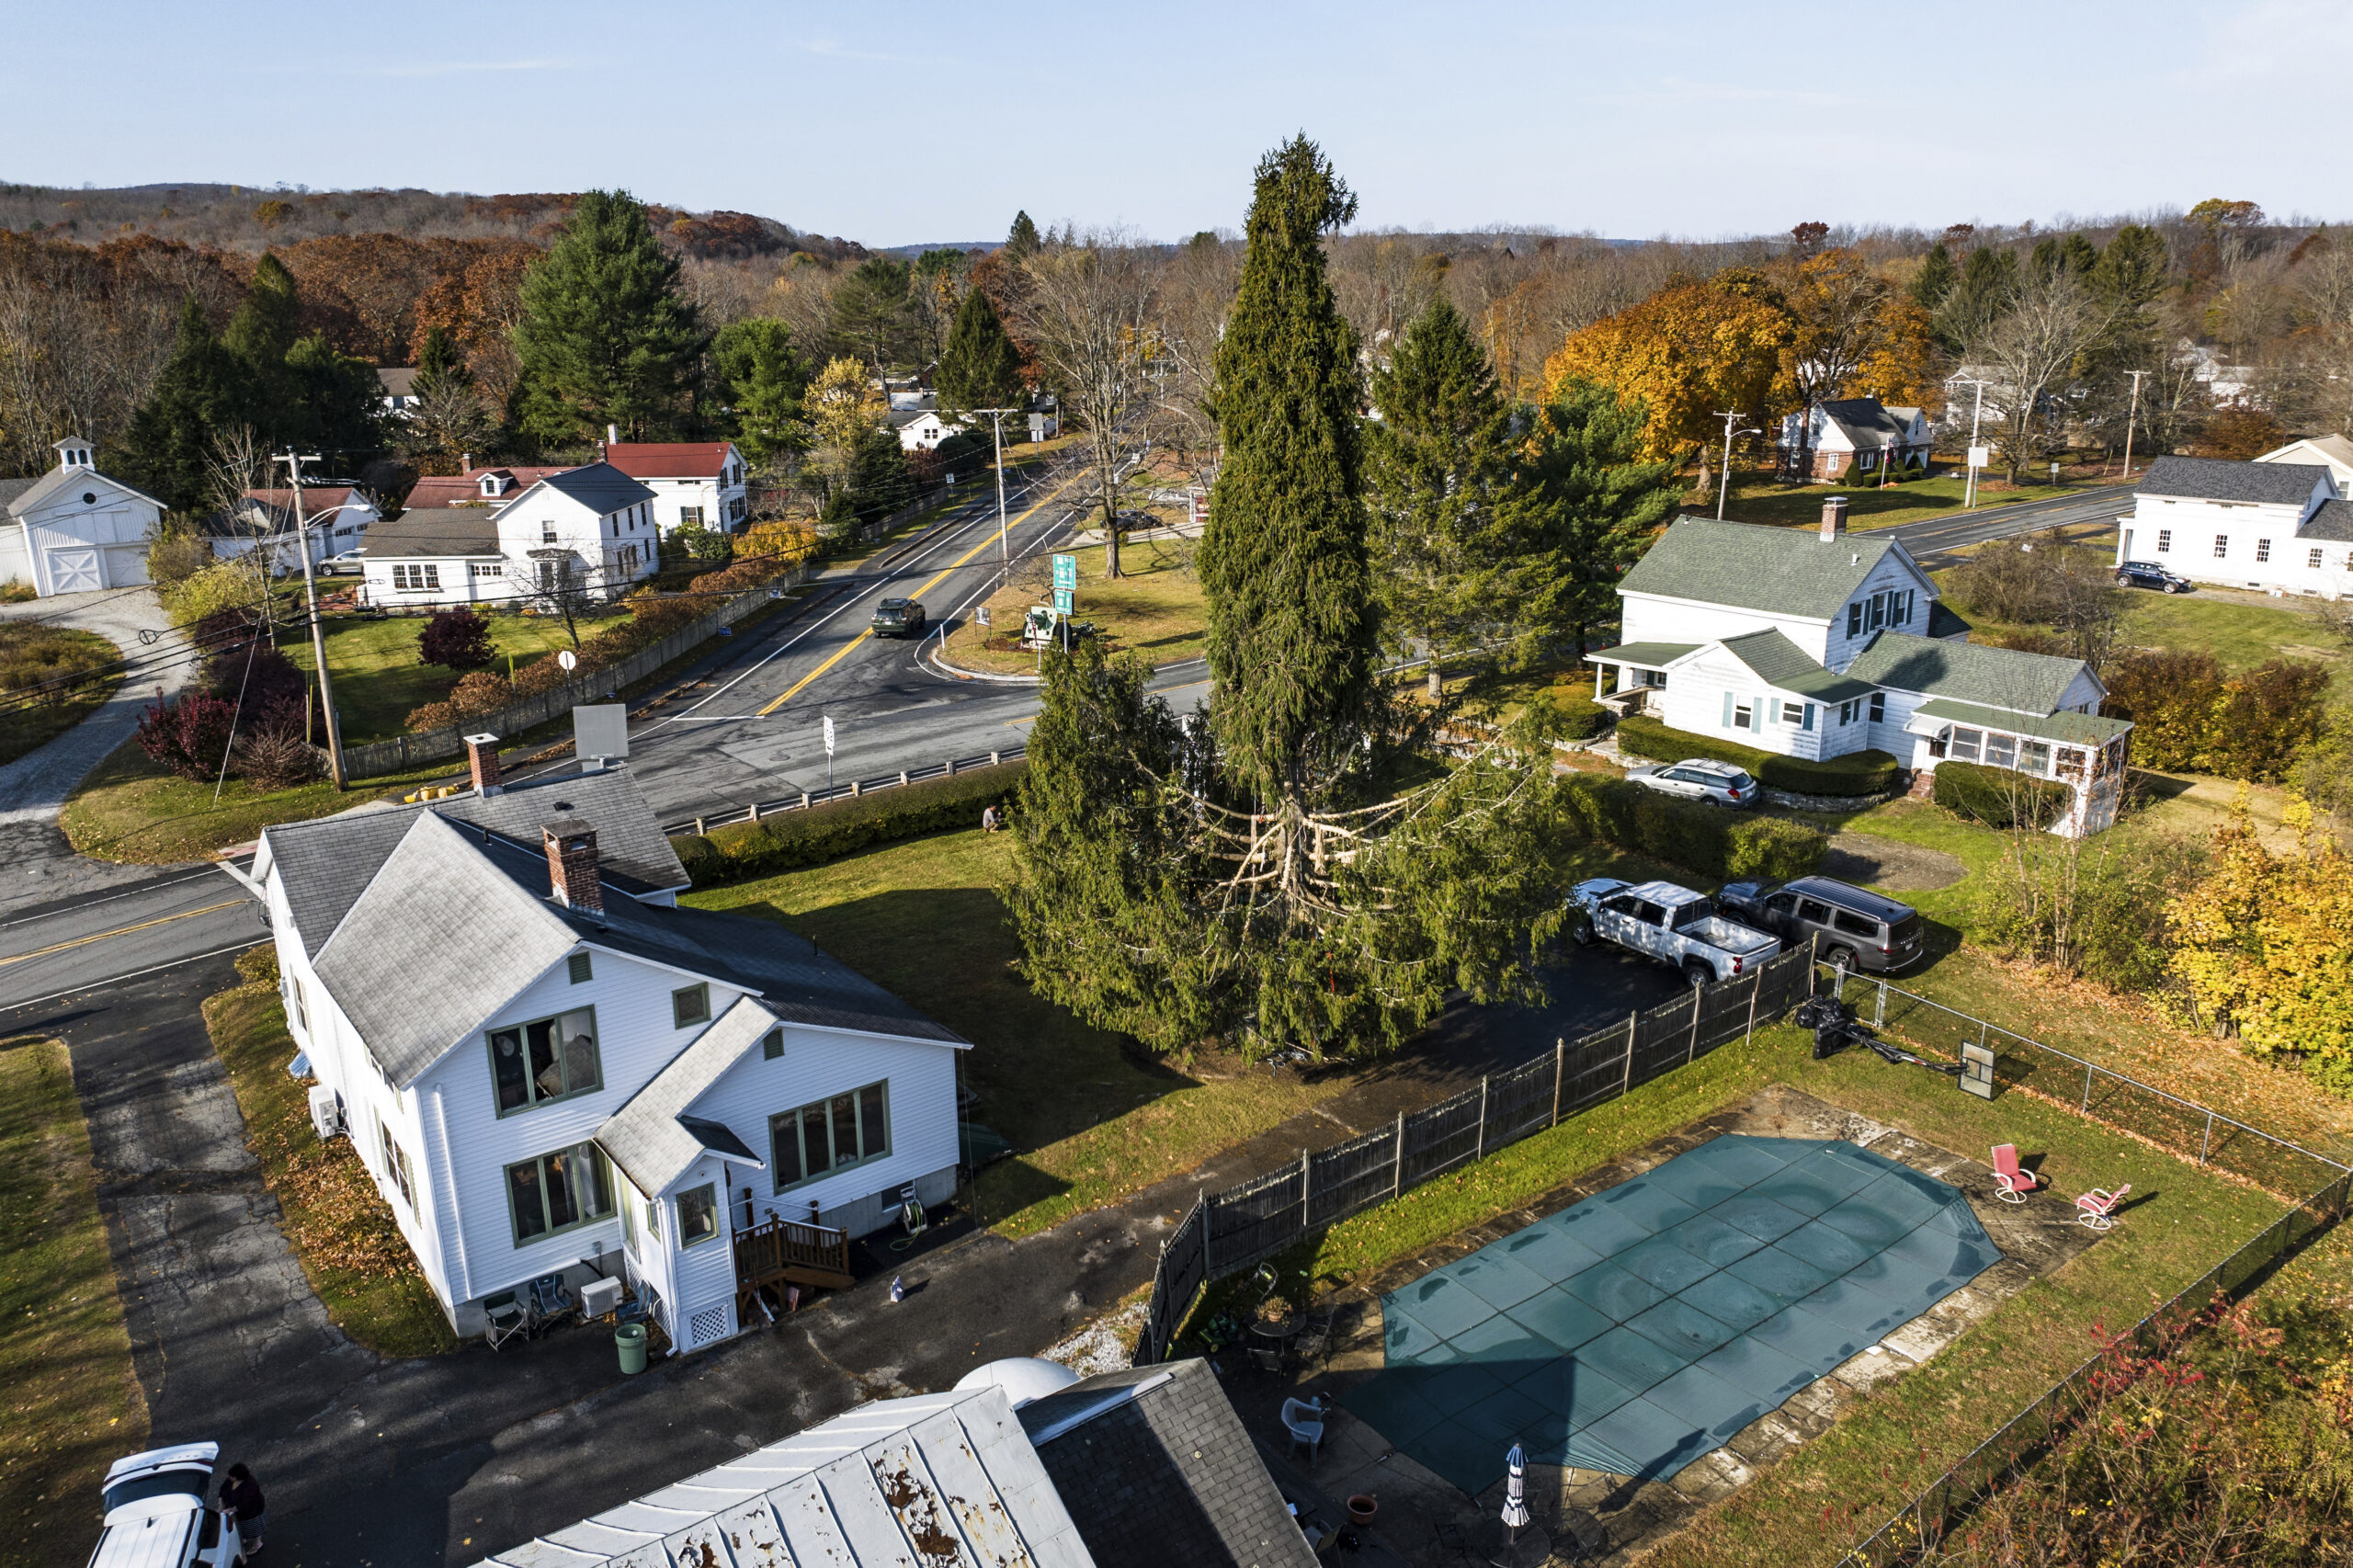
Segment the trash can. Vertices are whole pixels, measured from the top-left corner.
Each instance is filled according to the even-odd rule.
[[[616,1328],[615,1336],[620,1369],[623,1374],[637,1374],[645,1371],[647,1364],[647,1333],[643,1324],[629,1323]]]

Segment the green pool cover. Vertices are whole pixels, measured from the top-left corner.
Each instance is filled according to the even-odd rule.
[[[1723,1135],[1384,1296],[1385,1368],[1341,1402],[1399,1449],[1472,1496],[1500,1477],[1509,1445],[1521,1442],[1531,1460],[1638,1477],[1666,1476],[1721,1445],[1767,1411],[1966,1283],[2001,1256],[1958,1189],[1851,1143]]]

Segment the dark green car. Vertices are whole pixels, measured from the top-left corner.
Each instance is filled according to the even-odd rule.
[[[904,598],[887,598],[880,602],[870,622],[870,629],[876,637],[920,637],[927,625],[925,608],[919,601]]]

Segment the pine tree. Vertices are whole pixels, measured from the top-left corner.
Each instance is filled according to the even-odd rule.
[[[1338,758],[1359,748],[1370,719],[1380,627],[1366,560],[1356,335],[1337,310],[1325,271],[1323,234],[1352,218],[1357,200],[1303,135],[1262,159],[1245,231],[1247,248],[1238,288],[1216,356],[1217,387],[1212,411],[1224,449],[1199,560],[1209,615],[1208,659],[1216,689],[1210,718],[1232,777],[1266,801],[1300,801],[1337,770]]]
[[[688,377],[707,344],[693,306],[677,292],[679,263],[656,242],[643,207],[623,191],[591,191],[580,197],[560,237],[525,278],[514,343],[520,361],[524,420],[529,433],[553,444],[599,437],[607,424],[616,425],[629,440],[668,434],[687,411]]]
[[[418,358],[412,391],[421,399],[441,389],[459,389],[470,387],[474,383],[472,369],[456,340],[441,324],[430,326]]]
[[[257,264],[246,297],[233,314],[221,339],[226,347],[255,369],[267,369],[280,364],[301,335],[299,290],[291,274],[274,254],[265,253]]]
[[[1975,338],[2005,309],[2017,284],[2018,268],[2016,253],[1982,245],[1971,252],[1961,268],[1959,280],[1936,314],[1934,330],[1939,347],[1955,359],[1966,354]]]
[[[966,293],[938,366],[936,384],[941,409],[960,413],[979,408],[1017,408],[1023,406],[1024,387],[1020,376],[1020,354],[1006,334],[989,295],[976,288]]]
[[[915,325],[911,296],[912,271],[906,264],[885,257],[871,257],[858,266],[841,283],[832,300],[829,325],[832,336],[842,350],[860,358],[877,376],[906,364]]]
[[[1010,227],[1007,239],[1003,248],[1007,259],[1016,263],[1024,262],[1043,247],[1040,233],[1034,222],[1025,210],[1018,211]]]
[[[1549,646],[1577,654],[1585,653],[1592,627],[1615,617],[1619,579],[1644,551],[1678,503],[1683,485],[1671,460],[1643,461],[1646,413],[1605,386],[1572,380],[1556,388],[1550,403],[1535,412],[1530,437],[1539,498],[1533,507],[1540,542],[1518,556],[1509,597],[1524,647]]]
[[[811,380],[808,366],[794,347],[790,328],[782,320],[753,318],[723,327],[713,340],[712,358],[733,416],[736,440],[751,462],[765,467],[781,454],[800,449],[806,438],[801,421],[802,393]]]
[[[245,414],[249,393],[244,365],[214,335],[199,304],[192,294],[184,299],[174,349],[159,373],[146,401],[136,410],[119,448],[108,464],[176,511],[197,508],[205,501],[213,432],[233,426]]]
[[[1950,292],[1958,280],[1958,275],[1947,245],[1940,241],[1931,247],[1911,286],[1912,297],[1922,308],[1933,314]]]

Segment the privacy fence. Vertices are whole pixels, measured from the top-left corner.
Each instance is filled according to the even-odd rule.
[[[580,674],[557,687],[517,701],[501,710],[452,726],[347,748],[345,755],[347,776],[355,779],[398,773],[421,765],[464,755],[463,734],[486,730],[508,737],[567,715],[574,706],[593,702],[650,675],[766,605],[786,587],[805,580],[811,569],[805,562],[753,590],[733,596],[708,614],[613,665]]]
[[[2130,1336],[2142,1356],[2157,1356],[2179,1343],[2217,1299],[2234,1301],[2266,1278],[2272,1266],[2342,1220],[2353,1189],[2353,1175],[2346,1165],[2216,1111],[1880,981],[1838,973],[1844,999],[1882,1029],[1921,1048],[1958,1059],[1962,1045],[1982,1044],[1995,1051],[1996,1088],[2017,1088],[2065,1104],[2082,1114],[2150,1141],[2180,1158],[2238,1176],[2279,1196],[2300,1194],[2278,1220],[2134,1326]],[[2095,1402],[2093,1385],[2101,1359],[2094,1356],[2038,1398],[1851,1551],[1846,1563],[1869,1568],[1936,1563],[1947,1535],[1995,1490],[2017,1480],[2070,1433]]]
[[[996,766],[1026,756],[1026,744],[1012,748],[899,771],[872,778],[849,780],[820,790],[801,791],[768,801],[756,801],[746,808],[732,808],[722,814],[708,814],[665,824],[662,830],[666,836],[700,835],[710,830],[737,823],[751,822],[839,800],[866,795],[881,790],[954,775],[978,767]]]
[[[1811,988],[1811,954],[1799,951],[1779,954],[1748,976],[1691,991],[1682,998],[1573,1040],[1556,1040],[1556,1050],[1415,1112],[1400,1115],[1392,1125],[1316,1152],[1303,1152],[1294,1165],[1200,1199],[1165,1244],[1133,1364],[1163,1361],[1204,1286],[1248,1268],[1323,1229],[1650,1082],[1777,1018],[1806,997]]]

